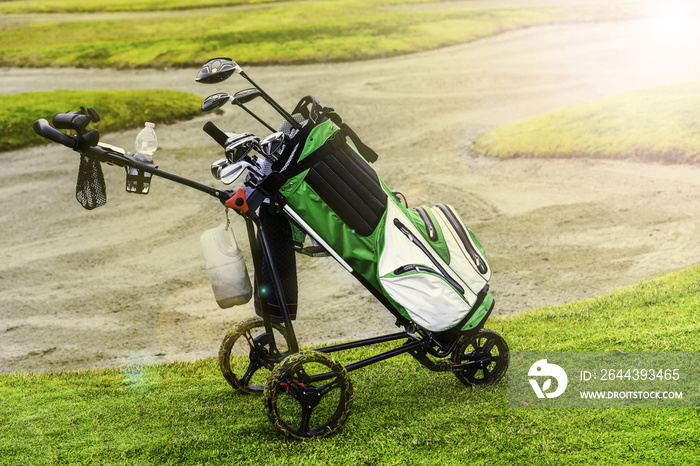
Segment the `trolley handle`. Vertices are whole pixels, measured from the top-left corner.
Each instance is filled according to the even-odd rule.
[[[56,129],[71,130],[81,127],[84,128],[92,121],[88,115],[80,114],[76,112],[66,112],[64,113],[58,113],[53,116],[53,125]]]
[[[34,122],[33,129],[37,134],[45,138],[58,143],[75,150],[78,144],[78,138],[76,137],[67,135],[51,126],[46,119],[42,118]]]
[[[186,178],[160,170],[154,165],[138,161],[127,155],[123,149],[107,144],[99,143],[99,133],[95,130],[85,131],[85,127],[73,128],[78,132],[78,136],[70,136],[51,126],[47,120],[42,118],[34,122],[33,129],[39,135],[51,141],[59,143],[88,157],[92,157],[101,162],[122,167],[134,167],[169,180],[189,187],[210,195],[225,203],[234,193],[230,191],[216,189]],[[60,126],[79,124],[84,124],[83,119],[77,118],[69,112],[57,116],[56,124]],[[84,131],[82,137],[79,131]],[[95,121],[94,116],[91,121]]]

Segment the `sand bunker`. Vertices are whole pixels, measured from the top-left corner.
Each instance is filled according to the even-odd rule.
[[[309,92],[336,109],[381,156],[375,167],[391,187],[404,193],[412,205],[446,202],[455,206],[484,243],[495,272],[492,284],[498,315],[589,297],[700,261],[700,235],[698,231],[700,168],[592,160],[528,160],[492,161],[472,157],[466,149],[470,140],[482,131],[524,117],[624,90],[700,78],[700,64],[655,49],[648,41],[645,21],[619,23],[533,28],[466,45],[394,59],[348,64],[252,68],[246,71],[287,107]],[[212,198],[164,180],[156,180],[148,197],[125,194],[123,171],[107,166],[108,205],[87,213],[73,199],[79,158],[70,151],[57,145],[1,154],[3,170],[0,176],[1,219],[0,244],[0,372],[78,369],[214,357],[228,326],[253,314],[249,305],[224,311],[216,307],[199,249],[200,233],[224,220],[224,209]],[[299,339],[303,345],[378,334],[395,329],[391,315],[331,259],[300,259]],[[1,70],[0,74],[3,92],[57,89],[170,88],[206,95],[221,90],[232,92],[247,86],[234,78],[216,87],[194,84],[196,70],[115,72],[111,70]],[[208,117],[156,129],[161,143],[155,157],[161,168],[215,185],[208,165],[222,154],[200,128]],[[221,127],[236,132],[263,129],[241,112],[231,109],[214,121]],[[102,136],[104,141],[130,148],[137,131]],[[237,238],[246,245],[243,222],[233,222]],[[262,104],[256,110],[274,122],[279,118]]]

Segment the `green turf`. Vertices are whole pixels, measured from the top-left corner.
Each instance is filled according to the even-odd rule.
[[[648,15],[646,2],[484,9],[464,8],[462,3],[447,3],[448,8],[433,8],[430,1],[418,9],[405,7],[413,1],[353,0],[314,0],[306,2],[279,2],[220,10],[204,9],[128,14],[119,13],[77,17],[44,15],[37,22],[9,21],[0,30],[0,66],[61,66],[130,68],[147,67],[196,67],[215,55],[230,55],[242,64],[286,64],[345,61],[393,56],[467,42],[512,30],[545,24],[624,20]],[[147,3],[131,2],[134,10]],[[7,6],[25,2],[8,2]]]
[[[80,106],[91,106],[98,110],[102,121],[90,127],[103,132],[114,131],[142,126],[145,121],[152,121],[157,124],[167,124],[179,120],[192,118],[200,113],[201,98],[195,95],[183,92],[166,90],[112,91],[79,91],[57,90],[55,91],[0,95],[0,127],[5,128],[0,139],[0,152],[46,143],[46,140],[37,135],[32,129],[33,122],[40,118],[45,118],[50,121],[55,113],[79,110]]]
[[[216,360],[117,369],[41,374],[9,374],[0,376],[0,464],[300,464],[317,465],[340,464],[470,464],[481,465],[506,464],[693,464],[700,455],[700,409],[513,409],[507,407],[507,384],[505,379],[495,387],[468,389],[449,373],[431,373],[406,355],[355,371],[351,376],[355,386],[355,402],[348,422],[338,434],[322,440],[301,442],[285,438],[267,420],[260,397],[234,393],[219,373]],[[505,336],[512,351],[549,350],[700,351],[700,265],[595,298],[528,312],[506,318],[494,318],[487,325]],[[383,348],[377,346],[344,354],[344,361],[375,354]]]
[[[471,145],[471,150],[484,155],[505,159],[515,157],[589,157],[682,163],[700,163],[700,112],[700,81],[679,84],[667,85],[622,93],[571,106],[504,125],[480,136]]]
[[[243,5],[252,5],[270,3],[284,0],[169,0],[165,2],[156,2],[148,0],[102,0],[98,2],[89,2],[78,0],[41,0],[19,1],[0,1],[0,14],[62,13],[85,13],[108,12],[131,12],[177,10],[185,10],[234,6]]]

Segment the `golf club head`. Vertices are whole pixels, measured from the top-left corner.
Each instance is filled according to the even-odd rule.
[[[254,149],[258,149],[260,140],[254,134],[250,133],[234,134],[236,133],[226,133],[229,137],[225,147],[225,153],[229,160],[233,163],[237,162],[247,155]]]
[[[215,57],[206,62],[202,67],[195,79],[197,82],[207,84],[213,84],[221,82],[227,79],[235,73],[239,73],[243,70],[230,57]]]
[[[233,164],[227,165],[221,169],[220,175],[220,179],[223,183],[227,185],[231,184],[247,169],[254,174],[260,176],[256,167],[248,162],[244,161],[240,161]]]
[[[262,92],[256,88],[248,88],[250,89],[245,89],[238,92],[233,96],[233,103],[238,105],[242,105],[247,103],[257,98],[262,96]]]
[[[240,162],[238,163],[232,164],[224,166],[220,171],[220,174],[219,178],[223,184],[229,185],[236,181],[247,167],[246,168],[247,162]]]
[[[273,133],[264,138],[259,142],[260,152],[263,156],[270,157],[276,159],[278,158],[274,155],[283,148],[287,140],[287,136],[283,132],[279,131],[274,133]]]
[[[225,93],[218,93],[209,96],[202,102],[201,107],[201,112],[210,112],[218,109],[233,99],[229,94]]]
[[[222,158],[212,163],[211,168],[212,175],[215,179],[220,180],[221,178],[221,173],[222,169],[229,165],[230,165],[230,161],[226,158]]]

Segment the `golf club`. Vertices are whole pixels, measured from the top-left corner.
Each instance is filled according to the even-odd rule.
[[[201,104],[201,112],[210,112],[216,110],[220,108],[227,103],[232,101],[233,97],[226,93],[217,93],[207,97]]]
[[[274,154],[281,150],[284,146],[287,140],[287,136],[282,132],[277,131],[271,134],[260,140],[259,144],[260,148],[259,152],[264,156],[277,160],[277,158]]]
[[[243,104],[251,101],[255,98],[261,96],[261,93],[255,88],[240,91],[233,96],[223,92],[210,95],[201,103],[201,112],[210,112],[219,109],[227,103],[230,102],[240,107],[268,129],[273,132],[276,130],[268,124],[243,105]]]
[[[268,129],[274,133],[275,129],[247,108],[244,104],[249,102],[253,100],[258,97],[262,97],[262,92],[256,88],[250,88],[239,91],[235,94],[232,99],[232,103],[240,107]]]
[[[230,161],[226,158],[221,158],[212,163],[211,168],[212,175],[215,179],[220,180],[221,178],[221,172],[224,167],[230,165]]]
[[[237,162],[247,155],[254,149],[259,150],[259,145],[260,139],[251,133],[241,133],[243,134],[227,133],[228,139],[225,146],[225,153],[229,160],[233,163]]]
[[[262,98],[290,123],[296,129],[300,129],[301,125],[246,74],[238,64],[229,57],[215,57],[206,62],[203,66],[195,79],[198,82],[206,84],[213,84],[221,82],[227,79],[234,74],[239,74],[258,90]]]
[[[240,161],[233,164],[227,165],[221,169],[219,178],[224,184],[229,185],[233,183],[243,172],[246,169],[259,177],[260,175],[255,166],[245,161]]]

